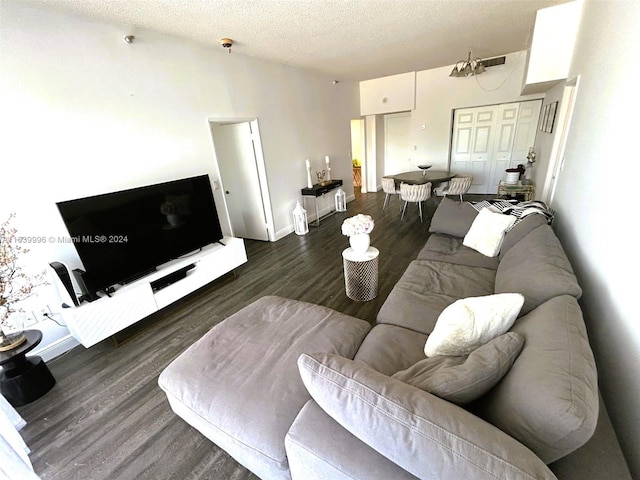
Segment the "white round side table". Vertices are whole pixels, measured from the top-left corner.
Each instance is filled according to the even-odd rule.
[[[350,299],[358,301],[369,301],[376,298],[378,289],[378,263],[379,249],[370,246],[364,254],[356,253],[351,247],[346,249],[342,253],[343,259],[346,294]]]

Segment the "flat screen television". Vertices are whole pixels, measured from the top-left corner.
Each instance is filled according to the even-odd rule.
[[[73,200],[58,202],[57,206],[86,272],[85,281],[91,285],[95,291],[104,290],[116,284],[125,283],[152,271],[161,264],[198,250],[207,245],[220,241],[223,237],[208,174],[194,177]]]

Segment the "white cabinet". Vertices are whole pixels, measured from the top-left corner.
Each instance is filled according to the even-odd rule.
[[[576,1],[542,9],[537,12],[531,47],[529,51],[522,91],[522,95],[545,92],[558,82],[567,78],[571,64],[580,18],[580,2]]]
[[[415,109],[416,76],[415,72],[409,72],[360,82],[360,107],[362,116],[397,112],[410,111]]]
[[[238,238],[224,237],[221,244],[211,244],[193,255],[175,260],[161,266],[153,273],[119,288],[109,297],[105,296],[99,299],[65,311],[65,319],[70,332],[83,346],[89,347],[146,317],[231,271],[246,262],[247,258],[243,240]],[[183,269],[188,269],[186,276],[165,287],[154,291],[153,284],[162,283],[162,279]]]

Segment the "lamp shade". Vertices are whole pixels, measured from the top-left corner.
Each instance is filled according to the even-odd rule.
[[[301,205],[298,200],[295,207],[292,212],[293,218],[294,230],[297,235],[304,235],[309,232],[308,225],[307,214],[305,209]]]

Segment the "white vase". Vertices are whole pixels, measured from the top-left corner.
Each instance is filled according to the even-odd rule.
[[[349,241],[350,245],[355,252],[361,254],[365,253],[369,247],[370,243],[370,238],[369,234],[361,234],[353,235],[349,237]]]

